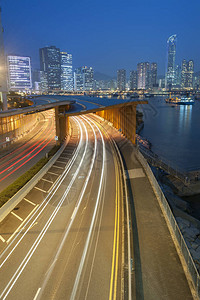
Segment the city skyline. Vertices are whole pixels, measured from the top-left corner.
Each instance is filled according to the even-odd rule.
[[[105,10],[97,3],[90,3],[89,1],[79,2],[75,4],[60,1],[60,6],[52,1],[35,2],[34,6],[23,0],[18,3],[13,3],[9,0],[2,3],[3,11],[3,23],[5,31],[5,45],[7,53],[25,56],[31,56],[34,69],[39,67],[39,62],[38,49],[47,45],[54,45],[73,54],[74,68],[84,65],[88,65],[100,72],[114,77],[117,69],[125,69],[129,71],[136,68],[137,63],[141,61],[156,61],[158,65],[158,75],[164,75],[166,70],[166,42],[169,36],[176,33],[178,37],[177,54],[177,63],[180,64],[183,59],[187,60],[191,59],[195,61],[195,71],[200,71],[200,62],[198,58],[198,54],[200,47],[200,43],[196,37],[199,33],[199,29],[197,16],[197,12],[200,5],[196,0],[192,7],[186,1],[176,2],[168,1],[167,6],[156,1],[151,4],[146,0],[143,6],[143,15],[132,13],[136,11],[142,9],[142,4],[126,1],[123,5],[120,1],[115,2],[111,1],[106,5]],[[183,16],[186,13],[191,22],[185,24]],[[42,14],[44,6],[47,9],[45,15]],[[140,18],[142,18],[141,27],[139,25]],[[10,12],[9,5],[14,8]],[[166,19],[174,21],[166,23]],[[87,36],[83,33],[87,31]],[[67,11],[67,19],[65,16]]]

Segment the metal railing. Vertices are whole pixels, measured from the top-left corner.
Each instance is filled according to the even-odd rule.
[[[192,280],[193,286],[195,290],[197,297],[200,298],[200,276],[196,267],[193,259],[184,239],[179,227],[164,194],[161,189],[151,169],[147,161],[138,149],[137,150],[137,157],[140,162],[144,168],[149,179],[157,195],[157,198],[160,205],[162,211],[164,215],[170,231],[178,245],[179,249],[181,252],[183,259],[184,257],[185,264]]]
[[[193,172],[187,172],[168,162],[166,162],[166,161],[147,149],[146,149],[143,147],[139,147],[139,150],[150,164],[153,166],[157,167],[165,171],[169,174],[181,180],[184,184],[188,185],[193,181],[195,180],[195,175],[194,177]]]

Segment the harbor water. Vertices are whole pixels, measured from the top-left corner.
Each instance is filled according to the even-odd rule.
[[[153,97],[148,99],[148,104],[142,105],[138,105],[137,109],[143,112],[144,116],[144,127],[140,133],[141,136],[146,138],[151,142],[152,146],[151,150],[162,160],[175,168],[188,172],[196,170],[200,170],[200,101],[196,100],[193,105],[178,105],[170,104],[165,102],[165,97]]]

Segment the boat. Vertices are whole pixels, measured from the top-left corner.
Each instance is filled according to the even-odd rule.
[[[191,97],[183,96],[177,104],[182,105],[193,105],[194,103],[194,101]]]
[[[144,93],[144,97],[147,98],[153,97],[155,95],[148,93]]]
[[[171,93],[168,99],[167,97],[165,100],[167,104],[168,103],[180,105],[192,105],[194,104],[194,100],[191,97],[187,96],[182,96],[181,98],[179,97],[171,97]]]

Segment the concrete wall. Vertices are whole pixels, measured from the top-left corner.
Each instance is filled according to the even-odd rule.
[[[38,118],[40,118],[40,113],[35,113],[37,114],[32,114],[26,115],[22,114],[6,117],[0,117],[0,148],[5,148],[10,145],[14,142],[33,129],[37,123]],[[9,138],[9,141],[6,141],[6,138]]]
[[[136,140],[136,110],[137,102],[136,104],[126,105],[122,107],[118,107],[110,109],[100,111],[96,112],[96,114],[108,121],[117,129],[128,139],[134,144],[135,144]]]

